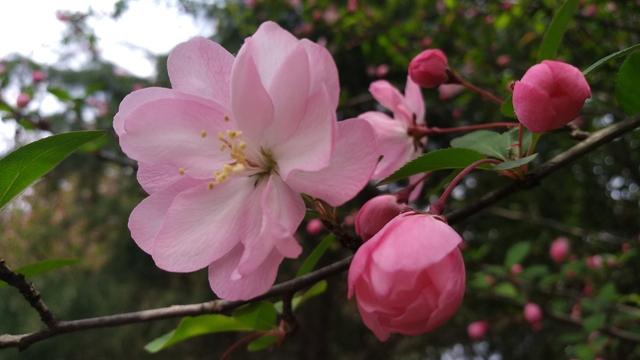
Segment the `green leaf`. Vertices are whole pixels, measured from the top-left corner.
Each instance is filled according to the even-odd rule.
[[[640,44],[636,44],[621,50],[608,55],[600,59],[594,63],[584,70],[583,69],[583,74],[586,76],[593,71],[597,69],[606,63],[612,60],[622,57],[635,50],[640,48]]]
[[[518,160],[518,147],[514,146],[519,142],[519,127],[515,127],[506,132],[501,135],[507,138],[505,140],[508,144],[508,159]],[[528,151],[534,138],[535,134],[523,127],[522,142],[522,150],[524,155]]]
[[[0,111],[6,112],[8,113],[12,113],[13,109],[7,104],[3,102],[0,102]]]
[[[497,171],[506,170],[514,168],[517,168],[528,163],[532,161],[536,158],[538,154],[532,154],[532,155],[522,158],[516,160],[506,161],[499,164],[497,164],[491,169]]]
[[[604,326],[606,322],[606,314],[602,313],[598,313],[588,317],[583,320],[583,326],[586,331],[590,333]]]
[[[545,276],[549,273],[549,268],[545,265],[534,265],[526,267],[521,275],[522,279],[523,278],[531,281]]]
[[[48,92],[53,95],[59,100],[63,102],[69,101],[73,99],[72,97],[65,89],[49,86],[47,89]]]
[[[504,116],[515,119],[516,117],[515,111],[514,111],[512,95],[509,95],[505,100],[501,106],[500,109],[501,112]]]
[[[218,314],[210,315],[202,315],[194,317],[186,317],[182,319],[176,329],[153,340],[145,346],[145,350],[151,353],[155,353],[167,348],[179,342],[198,336],[208,334],[233,331],[237,332],[256,331],[254,330],[264,331],[273,328],[276,324],[277,316],[275,308],[271,303],[265,301],[254,304],[251,304],[240,308],[234,312],[233,316],[222,315]]]
[[[492,157],[504,160],[508,160],[509,150],[511,143],[508,136],[506,137],[499,133],[487,130],[478,130],[452,140],[451,145],[452,147],[473,150],[479,153]]]
[[[320,259],[333,243],[335,242],[336,238],[334,234],[328,234],[322,239],[311,253],[305,260],[302,265],[297,272],[296,277],[304,275],[308,273],[314,269]]]
[[[40,177],[52,170],[55,166],[84,144],[105,135],[103,131],[78,131],[54,135],[34,142],[17,149],[0,160],[0,209]]]
[[[413,175],[425,172],[449,169],[459,169],[464,168],[473,163],[484,158],[479,152],[462,148],[448,148],[429,152],[413,160],[406,164],[382,182],[387,183],[406,178]]]
[[[620,68],[616,77],[615,90],[617,100],[626,114],[633,115],[640,113],[640,86],[637,85],[640,84],[640,51],[636,51],[628,56]]]
[[[45,260],[31,264],[15,269],[15,272],[23,275],[28,278],[41,274],[48,272],[67,266],[73,265],[78,263],[80,261],[77,259],[52,259],[48,260]],[[6,283],[0,280],[0,288],[1,288],[7,285]]]
[[[265,301],[260,302],[243,306],[233,312],[233,317],[245,324],[249,325],[253,330],[268,330],[276,325],[277,317],[277,312],[275,306],[271,302]]]
[[[530,250],[530,242],[520,242],[511,246],[507,252],[505,258],[505,266],[508,268],[518,263],[520,263],[525,259],[528,254]]]
[[[518,298],[518,291],[515,287],[515,286],[510,283],[506,282],[501,282],[503,283],[498,284],[494,289],[495,294],[507,298],[514,299]]]
[[[292,300],[292,309],[295,310],[300,306],[312,298],[318,296],[322,294],[327,290],[328,284],[326,280],[323,280],[315,284],[301,295],[295,296]]]
[[[540,60],[556,58],[556,55],[568,26],[569,22],[571,19],[578,6],[578,0],[566,0],[562,6],[557,10],[552,20],[545,33],[538,52],[538,59]]]
[[[270,335],[265,335],[253,341],[247,346],[247,350],[253,352],[260,351],[270,347],[278,341],[278,337]]]

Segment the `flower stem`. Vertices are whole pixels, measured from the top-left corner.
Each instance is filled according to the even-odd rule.
[[[426,135],[443,134],[448,133],[465,132],[484,129],[503,128],[508,128],[517,127],[519,124],[516,122],[494,122],[482,124],[468,125],[457,127],[444,128],[419,126],[411,129],[412,134],[425,136]]]
[[[430,209],[430,213],[435,215],[439,215],[443,212],[446,202],[451,194],[453,190],[464,177],[474,170],[479,166],[483,164],[491,163],[493,164],[500,163],[500,161],[496,159],[487,159],[489,158],[479,160],[471,164],[465,168],[457,175],[454,178],[448,185],[442,194],[436,201],[431,204]]]
[[[449,76],[449,83],[459,84],[463,86],[469,90],[478,94],[485,99],[493,102],[499,105],[503,105],[501,104],[505,101],[487,90],[481,88],[469,82],[463,78],[453,70],[449,69],[447,72]]]

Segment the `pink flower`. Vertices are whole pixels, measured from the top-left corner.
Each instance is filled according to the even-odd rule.
[[[231,300],[252,298],[267,291],[275,280],[278,267],[284,257],[296,258],[302,250],[293,235],[305,216],[305,206],[301,193],[323,200],[335,207],[354,197],[366,183],[374,169],[377,157],[370,149],[375,147],[375,136],[368,122],[356,119],[336,122],[336,111],[339,95],[339,83],[335,63],[327,50],[308,40],[299,40],[273,22],[264,22],[253,36],[247,38],[235,58],[218,44],[203,38],[195,38],[179,45],[170,53],[167,63],[172,89],[152,87],[133,92],[124,99],[114,120],[114,127],[124,152],[139,163],[138,181],[149,194],[132,212],[129,222],[132,237],[143,250],[151,255],[158,267],[172,272],[192,272],[208,266],[210,286],[219,297]]]
[[[358,7],[358,0],[348,0],[347,3],[347,9],[349,12],[353,12],[357,11]]]
[[[306,232],[311,235],[316,235],[320,234],[323,230],[324,226],[321,220],[317,218],[310,219],[306,226]]]
[[[31,100],[31,96],[29,94],[25,93],[20,93],[17,98],[16,100],[16,104],[18,108],[24,108],[28,105]]]
[[[430,331],[444,324],[459,308],[464,294],[465,286],[465,272],[463,259],[458,246],[463,239],[448,225],[432,215],[410,213],[400,214],[388,223],[374,236],[362,245],[356,253],[351,264],[348,275],[349,299],[355,294],[360,315],[365,325],[372,330],[380,341],[386,341],[392,333],[416,335]]]
[[[467,332],[470,339],[475,340],[479,340],[485,337],[487,332],[489,328],[489,324],[488,322],[483,320],[484,321],[476,321],[469,324],[467,328]]]
[[[370,85],[369,90],[375,99],[383,106],[393,112],[393,118],[381,112],[367,112],[358,116],[369,122],[375,130],[378,147],[378,153],[383,156],[372,177],[375,181],[384,179],[398,169],[407,162],[418,156],[422,151],[420,146],[416,146],[414,138],[409,132],[411,126],[425,124],[425,107],[420,88],[408,77],[405,89],[405,95],[401,94],[395,87],[385,80],[377,80]]]
[[[512,264],[511,270],[511,274],[515,276],[520,275],[518,274],[522,273],[523,269],[522,265],[518,263],[517,263],[513,265]]]
[[[33,82],[38,82],[42,81],[46,78],[46,74],[42,71],[38,70],[34,70],[32,73],[32,78]]]
[[[538,305],[534,303],[527,303],[524,308],[524,312],[523,310],[525,320],[532,325],[539,324],[542,319],[543,313],[542,315],[542,310],[539,305]]]
[[[557,237],[552,243],[549,251],[550,255],[554,262],[559,263],[563,262],[568,256],[570,250],[570,246],[569,239],[565,237]]]
[[[402,206],[398,204],[397,197],[393,195],[381,195],[373,198],[366,202],[357,213],[355,220],[355,232],[365,241],[372,237],[390,221],[402,212]]]
[[[529,68],[521,80],[515,83],[513,94],[513,106],[519,121],[531,131],[538,132],[548,131],[562,127],[575,118],[581,110],[586,99],[591,97],[591,90],[582,72],[573,66],[563,62],[546,60]]]
[[[603,260],[601,256],[599,255],[595,255],[587,257],[586,262],[587,267],[590,269],[596,270],[602,268],[603,264]]]
[[[412,59],[409,65],[409,73],[412,80],[422,87],[429,88],[435,87],[447,81],[448,77],[447,73],[448,65],[448,60],[445,54],[439,49],[426,49]]]

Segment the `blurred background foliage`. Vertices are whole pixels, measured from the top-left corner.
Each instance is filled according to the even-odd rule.
[[[345,276],[331,278],[327,292],[309,301],[297,314],[300,327],[279,346],[256,354],[240,350],[233,358],[294,359],[489,359],[640,358],[638,343],[622,340],[600,329],[614,327],[640,337],[640,221],[640,133],[636,130],[588,155],[528,191],[522,192],[455,226],[466,240],[467,293],[461,310],[449,323],[432,333],[416,337],[395,337],[381,344],[361,323],[353,302],[346,301]],[[19,121],[16,139],[21,144],[47,131],[56,133],[79,129],[110,129],[106,140],[71,157],[0,213],[0,256],[15,268],[45,259],[76,258],[80,263],[34,279],[54,313],[65,319],[93,316],[212,299],[204,271],[192,274],[171,274],[159,270],[129,237],[127,222],[130,211],[145,195],[135,180],[135,169],[118,148],[110,123],[121,99],[132,90],[148,86],[169,86],[164,57],[158,58],[156,80],[132,77],[101,59],[98,40],[86,22],[91,14],[69,13],[65,41],[71,50],[87,52],[91,65],[78,71],[44,67],[18,55],[1,59],[0,87],[18,86],[35,99],[49,91],[65,105],[60,113],[44,116],[34,102],[23,110],[11,105],[14,99],[0,99],[2,121]],[[371,82],[383,77],[403,89],[409,60],[425,47],[438,47],[448,54],[450,65],[470,80],[506,98],[510,83],[536,62],[537,47],[560,0],[485,1],[479,0],[352,1],[300,0],[207,1],[178,0],[180,10],[211,22],[214,39],[234,53],[264,20],[274,20],[297,35],[326,45],[337,62],[342,88],[339,116],[344,119],[378,107],[366,90]],[[192,339],[155,354],[146,353],[143,345],[177,326],[178,319],[76,333],[41,342],[20,353],[14,350],[0,351],[0,359],[211,359],[219,355],[243,334],[215,334]],[[605,55],[640,42],[640,3],[636,1],[597,1],[581,1],[558,57],[583,69]],[[505,120],[496,106],[466,92],[449,98],[435,90],[424,91],[429,125],[441,127]],[[588,76],[594,94],[576,123],[589,132],[626,118],[613,97],[615,72],[623,60],[616,60]],[[36,315],[13,288],[0,288],[0,333],[29,332],[41,326]],[[456,189],[450,209],[462,207],[488,191],[510,181],[492,174],[475,173]],[[539,144],[540,162],[577,143],[560,130],[545,136]],[[547,254],[552,239],[565,235],[572,243],[571,260],[555,265]],[[546,312],[541,330],[532,329],[523,319],[522,305],[529,300],[540,304]],[[484,341],[474,342],[467,337],[466,325],[475,320],[489,320],[491,330]],[[438,183],[447,177],[446,172],[430,178],[419,204],[424,205],[437,193]],[[351,214],[377,190],[372,187],[341,209],[342,217]],[[284,263],[278,279],[293,278],[301,259]],[[321,238],[301,231],[300,236],[307,255]],[[343,258],[347,252],[334,244],[320,264]],[[429,138],[429,150],[447,146],[452,136],[442,135]],[[112,15],[115,19],[125,12],[131,0],[117,1]],[[600,268],[586,267],[586,258],[597,255],[604,261]],[[32,70],[42,70],[48,75],[44,81],[32,81]],[[511,273],[513,263],[521,264],[524,270],[518,275]]]

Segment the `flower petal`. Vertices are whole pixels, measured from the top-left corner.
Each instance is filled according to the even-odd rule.
[[[416,115],[416,120],[418,124],[425,124],[425,103],[421,91],[420,87],[408,76],[407,77],[404,94],[405,96],[405,103],[407,107],[412,113]]]
[[[366,120],[375,130],[378,155],[382,156],[372,177],[375,180],[381,180],[387,177],[397,170],[411,159],[415,152],[412,138],[408,135],[406,126],[403,122],[389,118],[386,114],[378,112],[368,112],[360,115],[359,118]]]
[[[234,249],[221,258],[210,265],[208,273],[210,286],[215,293],[221,298],[232,301],[239,300],[248,300],[264,293],[269,290],[275,281],[278,268],[284,257],[276,251],[272,251],[256,271],[240,278],[232,279],[232,275],[236,268],[243,252],[243,245],[237,245]]]
[[[563,125],[562,118],[558,123],[556,114],[552,106],[551,99],[547,93],[537,86],[518,80],[515,84],[513,94],[513,106],[518,119],[529,131],[538,132],[547,131],[551,129],[559,127]]]
[[[271,88],[272,82],[276,82],[275,78],[285,60],[294,50],[298,44],[298,40],[291,34],[282,28],[277,23],[268,21],[261,24],[255,33],[250,39],[252,46],[252,56],[258,69],[258,72],[265,88]]]
[[[311,78],[309,94],[313,94],[319,91],[326,90],[328,95],[330,104],[332,109],[336,110],[339,100],[340,86],[338,72],[334,59],[326,48],[307,39],[299,40],[305,48],[308,56],[309,66],[311,70]]]
[[[338,122],[336,142],[330,165],[320,171],[310,172],[295,170],[291,172],[285,181],[295,192],[304,193],[324,200],[333,206],[338,206],[354,197],[366,184],[370,178],[376,165],[378,157],[375,151],[370,151],[376,147],[375,136],[372,127],[365,121],[358,118]]]
[[[193,271],[206,267],[214,261],[222,257],[239,243],[248,234],[256,233],[255,227],[260,225],[260,219],[252,218],[247,209],[254,205],[251,200],[254,196],[254,179],[247,177],[233,177],[225,182],[210,189],[206,183],[190,189],[179,194],[172,203],[154,243],[152,254],[157,266],[168,271],[181,272]]]
[[[245,39],[245,43],[240,50],[237,56],[232,70],[231,85],[231,106],[233,115],[233,119],[238,125],[239,129],[249,141],[251,146],[260,144],[265,133],[273,123],[274,119],[274,107],[270,97],[265,88],[258,72],[252,50],[255,43],[252,38]]]
[[[265,186],[256,192],[256,196],[260,196],[260,207],[262,211],[262,221],[259,233],[252,236],[248,236],[243,239],[244,250],[237,269],[237,275],[244,276],[254,271],[279,244],[289,241],[304,218],[305,206],[301,196],[290,188],[277,176],[270,176]]]
[[[139,162],[137,172],[137,180],[145,191],[149,194],[151,194],[164,189],[180,180],[182,177],[173,165],[162,165],[158,164],[154,165],[150,165],[145,163]]]
[[[131,232],[131,236],[141,249],[147,253],[151,253],[153,246],[153,240],[160,229],[170,205],[178,194],[183,191],[197,185],[202,182],[188,178],[182,178],[180,181],[165,189],[149,196],[143,200],[135,207],[130,216],[128,226]]]
[[[302,44],[298,44],[294,49],[283,61],[270,84],[267,91],[270,97],[274,107],[274,120],[272,125],[263,136],[263,143],[267,149],[290,137],[298,128],[307,108],[309,94],[310,76],[309,64],[307,54]]]
[[[229,123],[224,121],[224,110],[213,102],[205,102],[183,98],[164,98],[144,103],[125,115],[125,132],[119,138],[122,149],[129,157],[149,165],[161,164],[174,167],[174,172],[183,172],[194,177],[203,178],[210,178],[213,171],[229,161],[229,154],[219,150],[220,144],[216,134],[221,131],[229,129]]]
[[[272,148],[273,154],[278,164],[280,174],[285,182],[292,170],[316,171],[327,167],[331,160],[337,126],[335,112],[331,106],[327,92],[323,90],[313,95],[308,102],[307,110],[296,132],[287,139],[283,139],[281,143]]]
[[[167,63],[168,74],[173,88],[191,94],[215,100],[226,108],[230,106],[230,78],[234,57],[225,49],[217,43],[202,37],[196,37],[188,41],[177,45],[168,56]]]

